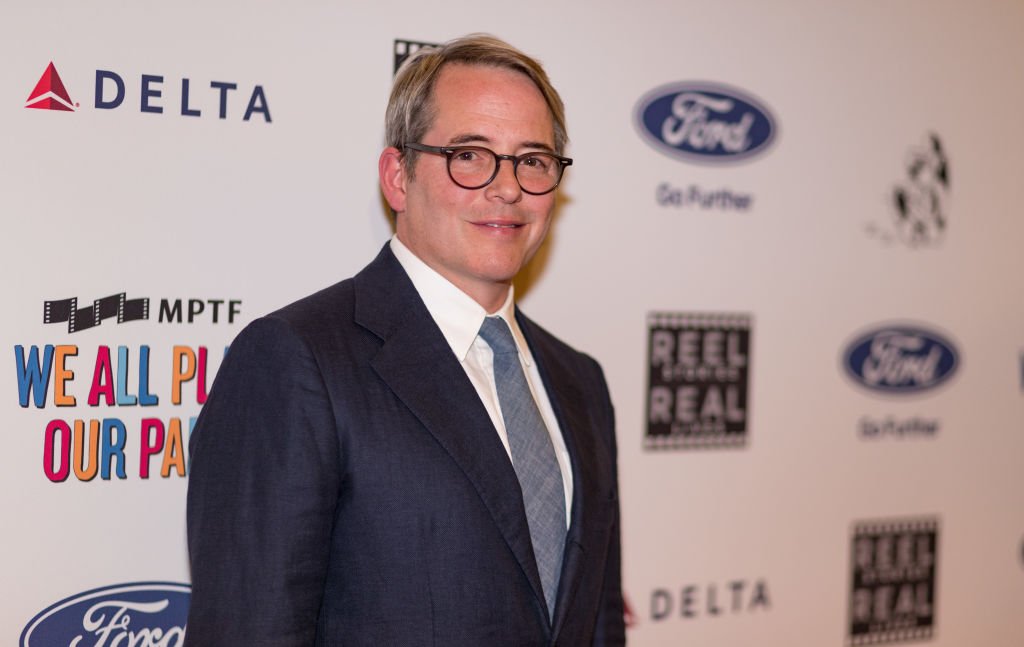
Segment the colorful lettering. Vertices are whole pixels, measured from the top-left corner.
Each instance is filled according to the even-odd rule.
[[[62,345],[56,347],[55,362],[55,370],[54,379],[55,383],[54,402],[55,406],[76,406],[76,397],[66,394],[67,382],[74,380],[74,371],[66,367],[66,360],[68,356],[77,356],[78,352],[78,347],[73,345]]]
[[[165,429],[162,421],[156,418],[144,418],[141,424],[140,449],[140,463],[139,472],[140,478],[149,479],[149,463],[152,455],[160,452],[164,446],[165,434]]]
[[[70,469],[71,430],[67,423],[62,420],[54,419],[47,425],[44,436],[44,446],[43,469],[48,479],[52,482],[63,482],[69,477]],[[54,457],[59,458],[59,465],[54,467]]]
[[[105,396],[107,406],[113,406],[115,402],[114,393],[114,382],[111,365],[110,350],[108,346],[98,346],[97,355],[93,378],[88,398],[88,405],[96,407],[99,403],[100,395]]]
[[[31,396],[36,408],[44,408],[45,404],[54,352],[54,345],[48,345],[44,347],[43,358],[40,363],[38,346],[32,345],[26,359],[23,345],[15,346],[17,378],[19,394],[19,403],[21,407],[28,408]]]

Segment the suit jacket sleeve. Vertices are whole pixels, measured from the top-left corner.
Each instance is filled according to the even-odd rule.
[[[339,448],[331,403],[315,358],[302,338],[280,319],[264,318],[245,328],[230,348],[190,441],[191,462],[187,504],[188,534],[193,590],[186,637],[187,647],[211,647],[234,645],[282,647],[313,644],[328,566],[331,533],[340,485]]]
[[[593,642],[594,646],[607,647],[626,645],[624,617],[624,605],[621,582],[621,521],[618,496],[617,446],[615,430],[615,417],[604,375],[598,365],[597,370],[601,385],[601,400],[608,431],[607,439],[614,466],[614,486],[616,494],[615,509],[615,519],[608,551],[597,624]]]

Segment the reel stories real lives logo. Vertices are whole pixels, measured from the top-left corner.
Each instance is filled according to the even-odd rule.
[[[393,40],[393,74],[397,74],[399,69],[405,60],[422,48],[437,47],[437,43],[399,39]]]
[[[926,517],[858,522],[853,526],[848,644],[854,646],[925,640],[931,638],[935,628],[937,559],[939,544],[939,523],[937,518]]]
[[[648,318],[648,383],[645,449],[740,447],[747,443],[749,378],[751,347],[751,317],[744,314],[649,313]]]

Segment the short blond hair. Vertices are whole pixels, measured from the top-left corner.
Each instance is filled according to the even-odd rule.
[[[556,154],[563,154],[568,140],[563,103],[540,63],[502,40],[488,34],[471,34],[434,47],[423,47],[408,57],[396,74],[386,111],[385,122],[387,145],[402,150],[406,172],[412,177],[417,151],[403,149],[406,143],[419,143],[432,126],[436,115],[433,100],[434,88],[444,66],[450,64],[490,66],[512,70],[524,74],[534,83],[542,95],[551,113],[554,127],[554,145]]]

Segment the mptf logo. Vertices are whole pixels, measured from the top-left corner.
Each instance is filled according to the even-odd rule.
[[[150,316],[150,299],[146,297],[127,299],[126,293],[122,292],[93,300],[91,305],[80,308],[78,297],[44,301],[43,324],[68,323],[68,333],[74,333],[98,326],[106,319],[115,319],[117,324],[141,320],[148,320]],[[189,324],[203,320],[201,316],[209,305],[211,322],[216,325],[222,318],[221,306],[225,306],[224,311],[228,323],[232,325],[240,314],[241,299],[200,299],[192,298],[185,300],[186,312],[181,298],[172,300],[164,298],[160,300],[159,323],[182,323],[184,311]]]
[[[78,105],[73,103],[52,61],[51,61],[40,78],[26,101],[25,107],[39,109],[73,112]]]
[[[190,585],[164,582],[140,582],[103,587],[77,594],[55,603],[32,618],[21,633],[18,647],[47,647],[55,645],[73,645],[77,647],[97,647],[123,644],[138,647],[179,647],[183,644],[191,593]]]
[[[760,101],[742,91],[721,84],[702,82],[682,82],[659,87],[645,95],[639,102],[635,111],[636,129],[654,148],[671,156],[698,163],[730,163],[748,159],[764,152],[774,140],[777,130],[773,117]]]
[[[181,116],[200,117],[213,111],[213,104],[209,98],[212,93],[219,119],[227,119],[229,112],[229,98],[239,87],[239,83],[222,81],[210,81],[206,102],[196,97],[198,93],[190,78],[181,78],[180,91],[174,98],[178,99]],[[32,108],[74,112],[80,105],[73,102],[52,60],[28,98],[25,107]],[[111,110],[124,105],[130,86],[123,76],[114,71],[97,69],[95,74],[93,107],[98,110]],[[165,76],[142,73],[139,84],[139,111],[145,113],[164,113]],[[266,94],[262,85],[253,86],[241,120],[249,121],[256,115],[262,116],[265,123],[272,122]]]
[[[49,300],[44,302],[43,324],[60,323],[68,322],[68,332],[73,333],[100,325],[103,319],[114,318],[118,324],[130,321],[149,319],[149,298],[127,299],[124,292],[94,300],[91,306],[79,308],[77,297],[58,300]]]

